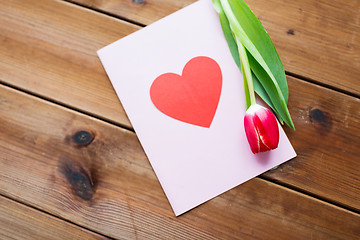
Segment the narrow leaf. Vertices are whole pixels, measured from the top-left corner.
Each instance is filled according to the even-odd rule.
[[[260,22],[243,0],[238,0],[234,1],[228,0],[213,0],[214,7],[218,11],[220,18],[226,19],[228,21],[221,20],[222,27],[231,52],[236,63],[238,58],[236,50],[237,46],[233,44],[236,43],[234,38],[230,31],[237,37],[246,48],[255,61],[250,61],[250,67],[254,72],[257,78],[254,81],[255,90],[259,95],[274,111],[278,117],[280,122],[284,121],[294,129],[294,126],[287,108],[288,89],[284,70],[280,60],[270,38],[262,26]],[[229,3],[230,1],[235,7],[236,17]],[[237,19],[238,15],[246,16],[250,19]],[[275,78],[273,72],[278,76],[278,79]],[[252,40],[247,36],[249,35],[254,39]],[[224,4],[227,11],[223,8]],[[260,53],[259,49],[261,50],[262,54]],[[264,59],[268,61],[266,63]]]
[[[284,124],[284,122],[283,120],[276,110],[272,103],[270,98],[261,84],[257,77],[256,77],[253,72],[253,78],[252,76],[255,91],[262,99],[274,112],[281,124]]]
[[[245,67],[241,64],[237,45],[232,32],[230,28],[230,25],[226,16],[221,6],[220,1],[221,0],[213,0],[213,5],[216,11],[218,12],[221,25],[223,32],[233,58],[236,64],[242,73],[244,84],[245,99],[246,109],[250,108],[251,103],[249,91],[247,82],[245,72],[241,70]]]
[[[232,30],[236,36],[250,53],[263,68],[272,80],[277,83],[286,102],[288,101],[288,89],[284,69],[276,50],[269,36],[258,19],[243,0],[220,0],[220,3],[228,19]]]
[[[247,84],[245,73],[242,71],[243,67],[240,62],[240,58],[238,48],[233,34],[231,30],[229,22],[221,5],[220,0],[213,0],[213,4],[216,11],[218,12],[221,25],[224,35],[229,47],[231,53],[235,62],[239,68],[242,72],[244,81],[244,85],[246,105],[246,110],[250,105],[250,101],[249,90]],[[283,125],[283,120],[271,101],[270,97],[268,95],[256,76],[254,73],[252,77],[254,85],[254,88],[256,92],[264,101],[267,104],[273,109],[279,120]],[[251,69],[251,62],[250,67]],[[249,55],[248,51],[247,52]]]
[[[248,58],[253,71],[260,83],[266,91],[268,95],[276,110],[277,114],[283,119],[286,124],[294,129],[294,126],[292,121],[285,101],[276,83],[272,81],[261,66],[257,62],[250,53],[248,56]]]
[[[214,8],[218,12],[221,26],[226,40],[228,44],[230,51],[235,62],[241,71],[240,58],[237,45],[228,20],[223,10],[221,5],[220,0],[212,0]]]

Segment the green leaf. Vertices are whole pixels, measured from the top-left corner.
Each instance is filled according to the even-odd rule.
[[[272,109],[282,125],[284,122],[282,118],[280,116],[275,109],[274,105],[272,103],[270,98],[263,87],[260,82],[254,74],[253,72],[253,78],[252,76],[255,91],[271,109]]]
[[[279,94],[281,94],[278,88],[275,83],[271,80],[262,67],[256,61],[253,57],[253,56],[249,54],[248,58],[253,71],[260,83],[263,87],[267,93],[273,105],[276,110],[276,112],[280,117],[286,124],[294,129],[294,126],[290,116],[290,114],[286,105],[286,103],[282,96]]]
[[[213,0],[213,5],[216,11],[218,12],[221,25],[223,32],[233,58],[236,64],[241,71],[242,73],[244,83],[245,101],[247,110],[250,107],[251,103],[249,91],[245,73],[246,72],[242,71],[243,67],[240,61],[240,58],[237,45],[232,32],[230,28],[230,25],[226,16],[221,6],[220,1],[221,0]]]
[[[241,42],[249,52],[264,69],[271,79],[278,84],[282,94],[286,102],[288,101],[288,90],[286,78],[283,66],[272,42],[269,36],[258,19],[243,0],[220,0],[220,3],[230,24],[231,29],[235,35]]]
[[[229,47],[231,53],[233,57],[235,62],[241,71],[240,58],[237,45],[228,20],[224,12],[220,3],[220,0],[212,0],[214,8],[218,12],[221,25],[224,35]]]
[[[274,111],[281,123],[284,121],[294,129],[294,126],[287,108],[288,90],[285,74],[282,64],[270,38],[262,26],[260,22],[245,3],[241,0],[232,1],[228,1],[235,5],[236,13],[235,17],[231,7],[225,0],[213,0],[214,9],[219,13],[220,22],[231,53],[237,65],[241,70],[240,58],[237,45],[235,40],[236,36],[247,49],[247,54],[249,59],[250,67],[256,77],[253,76],[254,89],[257,93]],[[231,11],[226,15],[221,3],[224,2]],[[237,17],[240,13],[249,19],[239,18],[244,22],[239,23]],[[249,94],[249,90],[245,86],[245,97],[248,103]],[[230,16],[230,23],[228,17],[228,16]],[[252,38],[251,40],[248,36]]]

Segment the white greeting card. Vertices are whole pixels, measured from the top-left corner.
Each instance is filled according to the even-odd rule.
[[[245,111],[245,101],[242,76],[231,55],[220,25],[217,14],[213,8],[210,0],[201,0],[99,50],[98,54],[124,108],[174,211],[175,215],[179,215],[216,196],[296,156],[296,154],[281,127],[279,146],[276,150],[253,155],[246,139],[243,122]]]

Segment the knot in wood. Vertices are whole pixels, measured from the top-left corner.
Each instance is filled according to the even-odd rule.
[[[311,122],[316,129],[319,130],[322,135],[323,135],[329,132],[332,126],[332,124],[331,115],[328,113],[321,110],[317,108],[313,109],[311,109],[309,113],[309,117]]]
[[[328,119],[327,118],[323,112],[319,109],[314,109],[310,111],[310,118],[312,121],[321,122],[327,122]]]
[[[287,32],[288,35],[295,35],[295,33],[293,29],[289,29]]]
[[[144,0],[132,0],[133,3],[138,4],[144,4],[147,2]]]
[[[76,195],[83,199],[88,201],[89,200],[91,199],[93,194],[92,189],[91,182],[89,176],[84,174],[80,172],[73,172],[68,176],[68,180],[72,186],[74,191]]]
[[[80,163],[74,162],[67,158],[62,158],[61,161],[60,167],[60,171],[64,174],[67,180],[70,184],[75,194],[76,195],[84,200],[88,201],[92,199],[93,193],[93,182],[91,178],[90,173],[83,168]]]
[[[76,132],[73,136],[73,139],[74,143],[80,146],[86,146],[90,144],[93,141],[94,137],[90,132],[84,130]]]

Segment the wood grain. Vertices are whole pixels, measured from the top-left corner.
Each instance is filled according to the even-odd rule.
[[[360,144],[360,100],[313,84],[303,82],[288,76],[288,82],[290,87],[289,108],[296,128],[296,132],[285,126],[286,132],[298,155],[295,159],[284,164],[279,168],[265,174],[266,177],[300,189],[304,191],[360,212],[360,158],[359,154]]]
[[[97,115],[116,122],[130,125],[108,78],[96,54],[97,50],[110,43],[139,29],[137,26],[121,21],[59,1],[36,0],[24,1],[10,0],[12,1],[0,1],[0,81],[37,94],[55,101],[92,114]]]
[[[48,215],[29,207],[25,206],[2,196],[0,196],[0,239],[4,240],[9,239],[17,239],[21,240],[30,239],[52,239],[56,240],[71,239],[106,239],[106,238],[59,219]]]
[[[27,1],[13,0],[11,1],[0,1],[0,81],[37,94],[57,102],[123,125],[131,126],[96,54],[97,50],[106,45],[139,29],[140,27],[60,1],[32,0]],[[341,84],[349,79],[352,84],[359,86],[358,78],[359,68],[357,64],[359,56],[359,48],[355,46],[356,41],[349,50],[339,48],[335,56],[328,61],[335,61],[341,59],[334,67],[328,68],[328,64],[318,65],[320,57],[305,59],[309,51],[314,54],[319,44],[327,49],[321,59],[327,59],[329,46],[312,36],[312,41],[304,39],[304,34],[297,34],[296,28],[292,26],[295,35],[289,34],[278,36],[279,40],[285,39],[278,47],[286,47],[284,53],[279,49],[283,62],[293,62],[286,54],[292,50],[293,45],[303,48],[300,52],[295,50],[294,55],[303,58],[294,64],[304,72],[311,68],[317,71],[323,71],[326,78]],[[92,1],[93,6],[104,7],[105,1]],[[330,38],[334,41],[346,42],[340,33],[338,36]],[[162,7],[178,6],[180,1],[172,1]],[[343,71],[342,77],[334,78],[333,71]],[[260,16],[265,14],[254,6],[254,11]],[[343,63],[354,67],[355,71],[342,66]],[[353,31],[353,38],[357,39],[359,31]],[[308,62],[312,65],[304,69],[301,64],[308,64]],[[308,27],[312,27],[311,20],[306,21]],[[136,4],[126,1],[129,7]],[[305,42],[314,47],[302,46]],[[142,5],[145,10],[150,3]],[[106,1],[110,6],[113,1]],[[342,11],[342,6],[335,11]],[[341,54],[340,50],[349,52]],[[323,31],[331,33],[327,28]],[[346,16],[338,13],[336,16]],[[281,6],[288,6],[284,2]],[[163,8],[156,5],[156,9]],[[302,17],[306,19],[313,19],[308,17]],[[321,18],[327,19],[327,15]],[[345,77],[349,74],[353,77]],[[270,17],[275,18],[278,14]],[[146,15],[141,12],[142,17]],[[353,15],[349,14],[351,20]],[[349,23],[349,27],[354,25]],[[347,59],[342,59],[345,55]],[[287,18],[287,22],[291,21]]]
[[[120,35],[125,35],[139,28],[134,26],[72,5],[64,2],[48,1],[12,1],[5,4],[0,1],[0,20],[5,24],[0,24],[0,35],[4,36],[3,44],[0,44],[0,80],[54,100],[79,110],[131,127],[116,95],[95,54],[95,50],[107,41],[112,42]],[[289,77],[290,98],[289,107],[293,116],[297,132],[287,131],[299,157],[282,168],[267,175],[274,181],[280,181],[309,193],[343,205],[355,210],[360,210],[359,189],[359,156],[357,150],[359,146],[359,100],[330,90],[300,81]],[[320,113],[320,120],[313,117]],[[321,119],[321,114],[325,116],[329,116]]]
[[[278,0],[246,0],[248,4],[261,21],[273,40],[286,70],[293,73],[355,94],[360,96],[360,32],[360,2],[356,0],[315,1],[311,0],[294,1]],[[140,1],[118,0],[99,1],[89,0],[70,0],[78,3],[147,25],[195,1],[196,0],[144,0]]]
[[[165,17],[170,14],[195,2],[195,0],[175,0],[171,1],[167,0],[132,0],[128,1],[120,0],[109,0],[105,1],[99,0],[66,0],[69,2],[80,4],[80,5],[94,9],[98,9],[106,12],[111,13],[123,18],[134,22],[140,25],[148,25],[160,19]]]
[[[0,189],[0,193],[106,235],[122,239],[233,239],[237,238],[242,239],[353,239],[360,235],[360,215],[351,212],[266,181],[256,178],[223,194],[177,218],[173,215],[168,202],[142,149],[134,133],[11,89],[0,86]]]

